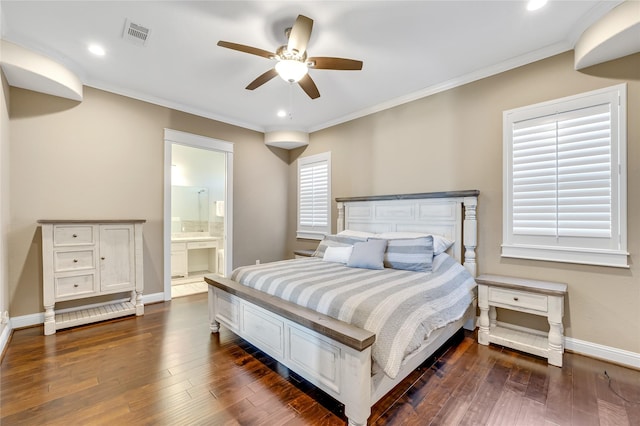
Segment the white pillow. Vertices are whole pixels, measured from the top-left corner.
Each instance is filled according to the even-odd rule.
[[[374,237],[376,234],[369,232],[353,230],[344,230],[340,232],[336,235],[354,237],[365,238]]]
[[[453,245],[454,242],[442,236],[435,234],[424,233],[410,232],[386,232],[384,233],[376,234],[375,238],[381,238],[390,240],[397,239],[417,238],[424,237],[430,235],[433,237],[433,255],[435,256],[440,254],[444,252]]]
[[[349,246],[345,247],[327,247],[324,253],[323,261],[341,263],[346,264],[352,254],[353,246]]]

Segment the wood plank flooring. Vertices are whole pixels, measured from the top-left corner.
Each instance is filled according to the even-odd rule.
[[[0,424],[5,425],[272,425],[345,425],[345,419],[341,405],[224,328],[217,336],[208,332],[206,294],[199,294],[145,307],[146,315],[63,330],[52,336],[44,336],[42,326],[15,331],[0,367]],[[371,409],[370,425],[640,425],[640,372],[574,354],[565,354],[563,368],[548,366],[545,360],[499,347],[478,345],[473,333],[461,333],[441,353],[415,371]]]

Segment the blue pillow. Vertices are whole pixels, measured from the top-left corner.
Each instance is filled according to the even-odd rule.
[[[352,252],[346,266],[351,267],[369,269],[384,269],[383,261],[386,247],[387,247],[387,240],[381,239],[372,239],[365,242],[358,242],[354,244]]]

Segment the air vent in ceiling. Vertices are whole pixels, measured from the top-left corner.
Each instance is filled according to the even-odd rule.
[[[144,46],[146,43],[150,35],[150,29],[138,24],[132,22],[128,19],[126,19],[125,26],[123,34],[124,39],[135,44]]]

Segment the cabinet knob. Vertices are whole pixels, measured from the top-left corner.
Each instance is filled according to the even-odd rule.
[[[76,259],[74,259],[73,262],[76,263],[79,261]]]
[[[74,288],[76,288],[80,286],[78,284],[74,284]]]
[[[77,238],[77,234],[73,234],[72,236],[73,238]]]
[[[520,299],[517,297],[513,297],[514,302],[515,301],[518,301]]]
[[[105,257],[101,257],[101,260],[105,260]]]

